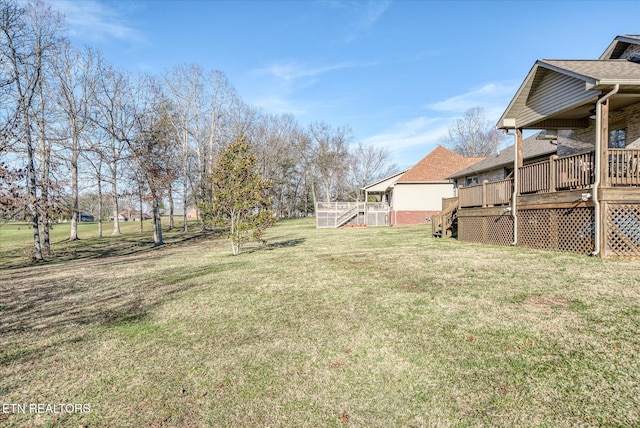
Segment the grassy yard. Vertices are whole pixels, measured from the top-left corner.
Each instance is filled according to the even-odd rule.
[[[195,233],[167,233],[167,246],[153,248],[150,237],[132,233],[119,238],[88,238],[76,243],[54,242],[55,259],[33,266],[26,265],[28,255],[15,233],[0,227],[0,426],[142,427],[147,426],[308,426],[411,427],[466,426],[640,426],[640,261],[607,261],[575,255],[480,245],[433,239],[425,227],[316,230],[312,219],[279,222],[268,232],[266,245],[256,245],[234,258],[226,241]],[[46,404],[81,404],[79,412],[47,413]],[[29,404],[42,404],[41,411],[30,412]]]

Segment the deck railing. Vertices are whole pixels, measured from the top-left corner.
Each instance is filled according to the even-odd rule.
[[[608,179],[610,185],[627,185],[636,186],[640,185],[640,149],[628,149],[608,149],[609,169]]]
[[[549,160],[523,166],[519,170],[519,194],[544,193],[554,192],[560,190],[583,189],[587,188],[594,183],[594,172],[595,160],[593,151],[559,158],[556,156],[551,156]]]
[[[512,199],[513,189],[513,179],[506,179],[493,182],[490,182],[485,185],[485,205],[490,206],[505,205],[510,203]]]
[[[464,187],[458,189],[459,206],[464,208],[465,207],[479,207],[483,206],[483,184]]]
[[[519,170],[519,194],[549,193],[558,191],[588,189],[595,183],[595,152],[587,152],[559,158],[555,154],[547,160],[523,166]],[[602,167],[607,169],[606,179],[601,183],[605,186],[640,186],[640,149],[608,149],[607,153],[608,163]],[[458,189],[460,208],[495,206],[509,204],[511,200],[513,188],[513,183],[511,179],[506,179]]]
[[[589,152],[560,158],[556,158],[552,157],[551,161],[555,166],[555,184],[551,190],[585,189],[594,183],[595,156],[593,152]]]
[[[506,179],[497,181],[491,182],[485,180],[482,184],[458,188],[459,206],[463,208],[467,207],[481,207],[506,205],[511,202],[513,190],[513,179]]]
[[[545,193],[551,191],[550,180],[551,162],[550,160],[527,165],[519,168],[519,191],[521,194],[532,193]]]

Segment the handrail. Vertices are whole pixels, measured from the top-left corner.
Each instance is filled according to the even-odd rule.
[[[486,183],[486,199],[483,205],[486,206],[492,206],[505,205],[510,203],[513,191],[513,179],[506,179],[497,181]]]
[[[336,227],[339,227],[346,223],[358,214],[358,206],[357,204],[344,212],[336,219]]]
[[[550,191],[550,161],[547,160],[523,166],[519,168],[519,194],[534,193],[545,193]]]
[[[476,185],[465,187],[460,187],[458,191],[459,205],[462,208],[483,206],[482,195],[483,184],[478,184],[480,185]]]
[[[610,185],[631,185],[635,186],[640,185],[640,149],[630,149],[626,148],[622,149],[614,149],[612,148],[607,150],[609,172],[608,177]]]

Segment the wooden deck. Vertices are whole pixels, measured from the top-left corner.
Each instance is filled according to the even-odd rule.
[[[315,208],[316,228],[335,228],[347,225],[386,226],[389,224],[389,214],[390,208],[388,204],[377,202],[317,202]]]
[[[548,160],[519,167],[516,208],[513,212],[514,180],[510,178],[492,182],[486,181],[479,185],[459,188],[457,210],[443,210],[442,217],[436,220],[443,230],[454,220],[459,239],[464,241],[503,245],[518,245],[555,251],[565,251],[591,255],[595,248],[595,226],[596,216],[593,187],[596,183],[595,168],[595,153],[588,152],[560,158],[552,155]],[[601,166],[600,182],[597,191],[601,215],[600,254],[604,257],[629,258],[640,259],[640,149],[606,149]],[[445,232],[433,233],[437,236],[448,236]]]

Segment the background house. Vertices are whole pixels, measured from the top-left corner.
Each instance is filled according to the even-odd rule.
[[[454,186],[448,177],[457,171],[476,163],[485,158],[476,158],[464,157],[440,145],[398,178],[393,187],[391,195],[391,225],[425,224],[434,215],[439,213],[442,208],[442,199],[454,197]]]
[[[371,226],[424,224],[429,222],[431,217],[441,211],[442,199],[454,196],[454,185],[447,177],[455,172],[484,158],[469,158],[461,156],[443,147],[439,146],[410,169],[395,174],[363,188],[367,202],[318,202],[315,207],[316,227],[338,227],[351,224],[360,224]]]

